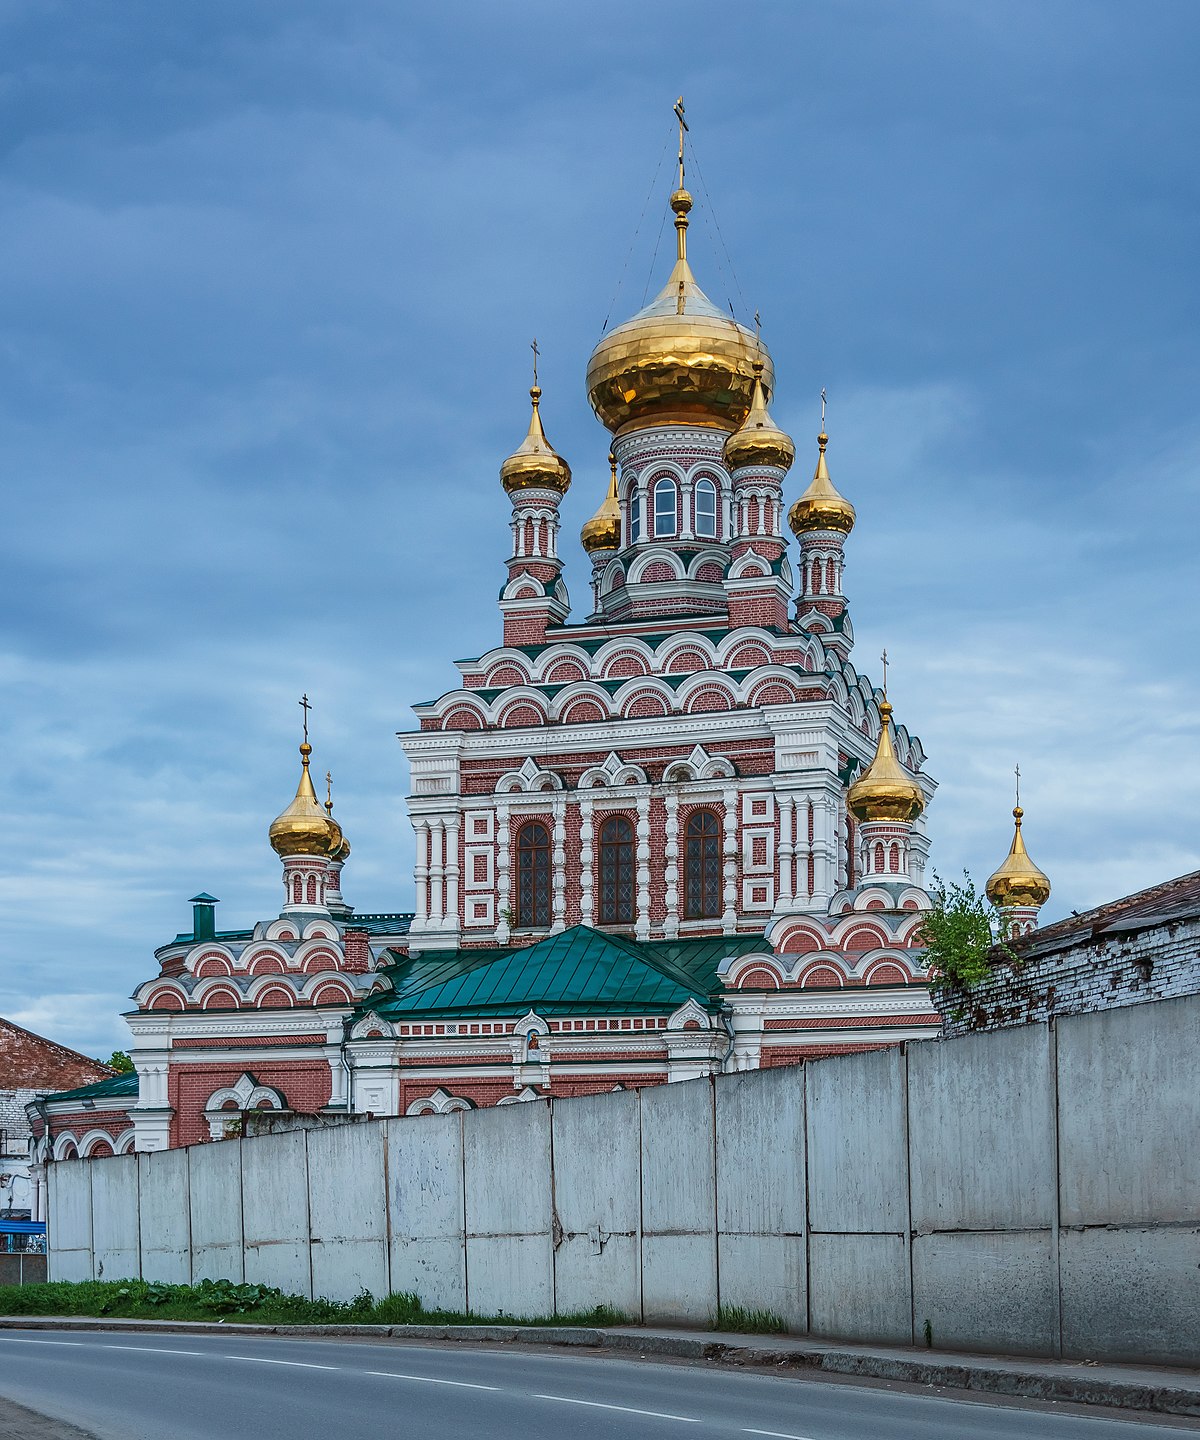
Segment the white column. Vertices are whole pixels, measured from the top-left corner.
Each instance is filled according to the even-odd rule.
[[[665,797],[666,815],[664,856],[666,889],[665,894],[666,913],[664,934],[667,939],[676,939],[679,933],[680,913],[680,885],[681,881],[678,824],[679,797],[675,790],[670,790]]]
[[[496,914],[497,918],[496,937],[499,944],[506,944],[510,935],[510,926],[505,912],[511,907],[509,807],[505,802],[496,806]]]
[[[639,940],[649,939],[650,923],[649,859],[650,855],[649,793],[639,794],[637,802],[636,852],[637,868],[636,935]]]
[[[580,841],[581,879],[580,885],[581,924],[591,926],[594,922],[594,869],[593,801],[585,796],[579,803],[580,827],[579,835]]]
[[[459,841],[461,818],[456,812],[445,821],[445,833],[446,854],[445,859],[445,917],[444,928],[451,931],[458,931],[460,927],[459,906],[459,896],[461,868],[459,861]]]
[[[445,823],[441,816],[430,820],[431,846],[430,883],[430,928],[441,929],[444,918],[444,845]]]
[[[794,839],[796,819],[796,802],[794,796],[784,794],[779,801],[779,819],[780,833],[779,856],[778,907],[783,910],[790,908],[794,897],[795,885],[795,855],[796,847]]]
[[[560,796],[554,800],[553,823],[552,874],[553,896],[553,921],[550,932],[560,932],[565,929],[565,863],[566,801]]]
[[[724,811],[724,878],[722,930],[726,935],[736,931],[737,897],[737,815],[738,794],[735,788],[728,787],[723,791]]]
[[[430,848],[430,831],[428,821],[422,817],[414,817],[413,824],[415,836],[416,860],[414,871],[416,895],[412,927],[415,932],[426,928],[428,921],[428,887]]]
[[[681,539],[694,539],[693,512],[692,508],[694,481],[690,478],[685,478],[682,482],[680,488],[681,513],[679,534]]]

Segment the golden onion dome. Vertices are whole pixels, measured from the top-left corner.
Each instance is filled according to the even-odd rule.
[[[556,453],[546,438],[540,417],[539,406],[542,390],[535,384],[531,389],[532,411],[528,432],[520,447],[503,462],[500,471],[502,485],[508,494],[531,488],[549,488],[565,494],[571,483],[571,471],[566,461]]]
[[[919,785],[903,768],[896,758],[890,734],[891,705],[885,698],[880,705],[881,727],[875,755],[870,766],[848,790],[847,805],[851,812],[860,822],[875,821],[913,822],[924,808],[924,795]]]
[[[618,494],[617,460],[614,453],[610,452],[609,459],[611,473],[609,487],[605,498],[598,510],[581,528],[581,542],[586,552],[590,553],[605,549],[614,549],[619,546],[621,533],[621,515]]]
[[[771,466],[787,471],[795,459],[795,447],[792,439],[775,425],[768,412],[762,381],[763,364],[757,360],[753,366],[755,378],[750,410],[742,426],[726,440],[724,448],[724,462],[730,471],[749,466]]]
[[[338,826],[336,834],[330,819],[317,800],[309,771],[311,747],[306,740],[300,747],[302,771],[294,800],[270,825],[269,840],[272,847],[280,857],[299,855],[329,857],[343,840]]]
[[[351,852],[351,846],[339,822],[332,816],[332,799],[327,799],[324,807],[326,811],[334,840],[334,847],[330,854],[330,859],[337,862],[344,862],[349,856]]]
[[[826,530],[848,535],[855,524],[856,514],[854,506],[835,489],[829,477],[825,456],[829,436],[823,430],[818,437],[819,456],[813,479],[805,492],[791,507],[788,518],[791,529],[798,538],[809,531]]]
[[[1046,902],[1051,892],[1049,879],[1032,861],[1025,848],[1022,835],[1023,809],[1018,805],[1013,810],[1015,825],[1013,840],[1005,862],[989,877],[985,887],[988,898],[999,908],[1027,907],[1038,908]]]
[[[770,357],[757,336],[715,305],[699,287],[686,258],[687,216],[694,201],[682,186],[670,196],[677,234],[677,260],[665,287],[649,305],[602,337],[589,359],[586,382],[590,402],[599,419],[613,433],[623,433],[661,422],[679,422],[733,430],[742,424],[750,410],[755,380],[753,364],[762,361],[767,392],[773,388],[774,376]]]

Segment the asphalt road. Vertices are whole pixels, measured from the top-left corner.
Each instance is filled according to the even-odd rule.
[[[964,1400],[894,1388],[748,1373],[719,1368],[457,1344],[447,1347],[243,1337],[232,1326],[225,1336],[3,1332],[0,1336],[0,1395],[111,1440],[386,1440],[688,1440],[957,1440],[1181,1440],[1178,1424],[1146,1422],[1109,1411],[1097,1416],[1061,1412],[1053,1406]]]

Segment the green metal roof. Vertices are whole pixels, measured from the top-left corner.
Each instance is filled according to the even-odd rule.
[[[95,1099],[119,1097],[136,1097],[139,1093],[137,1072],[129,1072],[115,1075],[87,1086],[44,1096],[44,1100],[53,1102],[78,1099]]]
[[[578,925],[520,949],[470,949],[400,958],[390,970],[395,992],[382,1001],[363,1002],[363,1006],[387,1015],[520,1014],[532,1009],[543,1015],[637,1013],[669,1013],[690,999],[713,1009],[711,997],[719,988],[715,969],[724,956],[762,949],[765,942],[758,936],[723,937],[667,942],[639,942]]]

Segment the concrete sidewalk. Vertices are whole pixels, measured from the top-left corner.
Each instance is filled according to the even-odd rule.
[[[377,1325],[277,1326],[223,1322],[148,1321],[81,1317],[12,1317],[0,1317],[0,1329],[50,1329],[182,1333],[278,1335],[293,1338],[364,1338],[403,1341],[446,1341],[580,1347],[636,1357],[670,1357],[736,1366],[767,1366],[813,1376],[822,1374],[880,1379],[942,1388],[1200,1418],[1200,1370],[976,1354],[819,1340],[807,1337],[634,1327],[479,1325]]]

